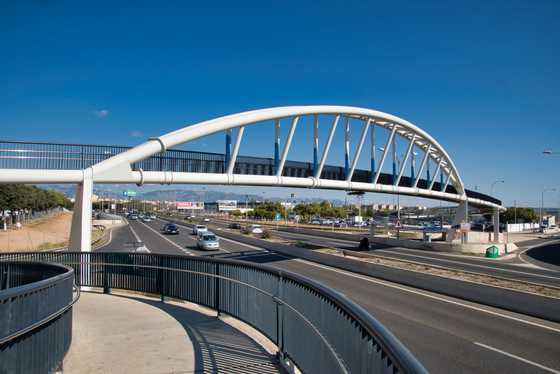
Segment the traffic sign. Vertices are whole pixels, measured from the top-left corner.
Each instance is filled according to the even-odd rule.
[[[463,220],[460,226],[460,232],[470,232],[470,224]]]
[[[403,226],[400,220],[397,220],[397,221],[394,227],[396,229],[402,229],[403,227]]]
[[[124,196],[136,196],[136,191],[134,190],[124,190],[123,193]]]
[[[275,218],[277,221],[281,219],[281,218],[280,214],[276,214],[275,217]]]

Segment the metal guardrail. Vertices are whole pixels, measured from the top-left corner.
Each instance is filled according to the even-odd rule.
[[[132,253],[67,252],[58,253],[35,252],[31,253],[0,253],[0,260],[37,260],[63,263],[74,268],[76,284],[85,286],[102,287],[107,293],[111,287],[149,293],[193,302],[232,316],[256,328],[278,346],[281,359],[292,362],[304,373],[425,373],[424,369],[405,347],[377,321],[353,302],[324,286],[301,276],[263,265],[239,261],[198,257]]]
[[[70,346],[72,335],[72,306],[79,297],[79,290],[76,297],[73,301],[74,273],[72,268],[60,264],[29,262],[0,261],[0,313],[2,322],[0,326],[0,373],[52,373],[62,370],[62,362]]]

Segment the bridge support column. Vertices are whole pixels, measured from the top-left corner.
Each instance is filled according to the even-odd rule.
[[[92,169],[88,168],[83,170],[84,175],[82,183],[77,184],[76,196],[70,231],[69,246],[69,251],[78,251],[91,252],[91,243],[92,217],[92,213],[93,175]]]
[[[467,222],[468,218],[468,202],[466,198],[460,202],[457,209],[455,216],[452,223],[452,227],[448,234],[446,239],[446,243],[452,243],[455,237],[456,232],[461,231],[456,227],[459,227],[463,221]],[[466,240],[465,238],[464,243],[461,237],[461,244],[467,244]]]

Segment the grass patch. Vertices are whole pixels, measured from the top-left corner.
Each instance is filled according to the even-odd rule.
[[[306,243],[302,241],[298,241],[298,243],[294,246],[301,248],[312,250],[315,250],[324,249],[324,247],[310,244]]]

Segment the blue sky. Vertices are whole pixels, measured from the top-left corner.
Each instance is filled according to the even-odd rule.
[[[167,1],[48,1],[0,2],[0,127],[2,140],[34,141],[134,146],[149,139],[198,122],[248,110],[291,105],[343,105],[368,108],[396,115],[430,133],[446,150],[458,169],[466,188],[489,194],[494,181],[507,180],[494,186],[493,194],[507,206],[540,206],[544,188],[557,188],[545,193],[545,206],[556,207],[560,193],[560,155],[544,155],[543,150],[560,151],[560,1],[401,1],[390,1],[199,2]],[[272,157],[273,126],[265,125],[247,132],[240,154]],[[223,153],[224,134],[184,145],[183,149]],[[311,162],[311,139],[304,135],[296,137],[289,159]],[[298,197],[346,198],[344,192],[297,190]],[[242,187],[229,189],[283,197],[284,189]],[[343,140],[332,147],[339,147],[327,161],[343,167]],[[392,203],[391,195],[366,194],[368,203]],[[434,201],[404,197],[400,200],[403,205],[437,205]],[[360,160],[359,167],[367,169],[367,156]],[[282,125],[284,140],[289,123]],[[261,141],[265,133],[271,142]]]

